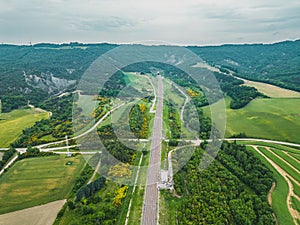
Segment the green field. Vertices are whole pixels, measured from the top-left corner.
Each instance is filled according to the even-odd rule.
[[[79,155],[74,157],[68,158],[64,156],[54,155],[56,156],[43,157],[26,159],[16,162],[8,171],[8,172],[1,176],[0,183],[0,214],[14,211],[30,207],[48,203],[53,201],[67,198],[68,195],[72,189],[76,179],[85,165],[85,161],[82,156]],[[72,165],[66,165],[68,161],[72,162]]]
[[[292,166],[298,170],[300,171],[300,163],[298,162],[294,159],[290,157],[290,156],[286,154],[282,151],[277,149],[271,149],[274,153],[290,164]]]
[[[139,91],[143,94],[146,95],[148,91],[149,93],[147,94],[153,93],[153,89],[146,75],[139,75],[138,73],[132,72],[123,72],[125,76],[124,77],[125,81],[127,85],[130,85]],[[151,76],[147,75],[150,79],[151,79]]]
[[[258,148],[261,152],[275,163],[286,172],[291,176],[297,181],[300,182],[300,174],[291,167],[284,161],[276,156],[276,153],[275,155],[266,149],[267,148],[262,147],[258,147]]]
[[[185,97],[174,87],[168,81],[164,80],[163,79],[164,91],[164,97],[168,99],[170,99],[174,102],[177,107],[178,110],[183,106],[185,101]]]
[[[15,110],[9,113],[1,113],[0,116],[0,147],[9,147],[9,145],[17,139],[19,135],[21,135],[23,130],[26,128],[33,126],[35,122],[44,119],[48,118],[48,113],[43,113],[35,111],[37,110],[31,109],[24,109],[20,110]]]
[[[283,177],[266,159],[251,147],[247,145],[247,148],[252,150],[253,152],[273,173],[274,178],[276,182],[276,187],[272,194],[272,207],[275,213],[277,218],[280,225],[292,225],[293,221],[287,207],[286,202],[287,195],[289,191],[288,185]]]
[[[94,101],[94,96],[88,95],[80,95],[77,102],[76,102],[79,108],[80,107],[82,110],[82,114],[86,116],[90,116],[93,112],[96,107],[98,102],[96,101]]]
[[[298,92],[282,88],[281,88],[277,86],[264,83],[260,82],[256,82],[243,79],[245,83],[245,85],[249,86],[254,87],[260,92],[272,98],[299,98],[300,96],[300,92]]]
[[[226,138],[236,134],[244,132],[249,137],[264,138],[273,140],[295,142],[300,143],[300,133],[299,129],[300,125],[300,104],[300,99],[256,99],[251,102],[244,108],[237,110],[233,110],[228,107],[230,100],[229,98],[226,99],[227,107],[226,111],[227,113]],[[205,106],[204,110],[207,116],[210,114],[209,108]],[[219,120],[224,119],[224,115],[220,115]]]
[[[280,224],[294,224],[290,220],[292,216],[288,216],[289,212],[286,202],[287,196],[290,190],[291,192],[290,196],[292,200],[292,208],[299,211],[299,207],[300,203],[297,199],[293,197],[294,194],[299,196],[300,192],[300,188],[291,178],[287,177],[290,181],[293,187],[289,187],[284,177],[286,173],[293,177],[298,183],[300,178],[297,169],[299,167],[299,163],[295,160],[289,156],[291,150],[297,151],[297,150],[283,146],[279,146],[265,147],[259,146],[259,144],[255,144],[261,153],[270,160],[279,166],[285,173],[280,172],[280,170],[277,171],[276,167],[274,167],[261,155],[253,148],[247,145],[247,148],[251,149],[273,172],[276,183],[276,187],[272,195],[272,207],[275,212]],[[292,169],[294,165],[296,169]],[[287,164],[290,163],[291,165]],[[288,189],[291,188],[291,190]]]
[[[292,156],[299,161],[300,161],[300,155],[298,154],[290,153],[291,157]]]
[[[282,145],[271,143],[262,142],[256,141],[237,141],[238,144],[245,145],[251,145],[264,146],[277,149],[280,150],[282,150],[292,155],[293,156],[300,156],[300,150],[298,150],[294,148]]]
[[[159,224],[165,224],[172,225],[176,225],[178,221],[177,221],[176,217],[178,205],[180,200],[178,197],[174,197],[170,192],[166,190],[162,190],[161,192],[160,190],[159,205],[160,209],[159,214]]]

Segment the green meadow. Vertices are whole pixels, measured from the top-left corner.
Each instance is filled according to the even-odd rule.
[[[227,115],[226,126],[226,137],[241,133],[245,133],[249,137],[264,138],[273,140],[295,142],[300,143],[299,126],[300,128],[300,99],[296,98],[286,99],[272,99],[262,98],[256,99],[251,102],[245,107],[241,109],[235,110],[230,109],[229,106],[230,99],[226,97],[226,103],[227,107],[226,111]],[[204,110],[207,116],[210,113],[209,107],[205,107]],[[220,115],[218,120],[224,120],[224,115]]]
[[[9,147],[9,145],[17,139],[19,135],[21,135],[23,130],[34,125],[34,123],[42,119],[45,119],[49,117],[48,113],[44,112],[44,113],[39,112],[34,109],[22,109],[18,110],[15,110],[9,113],[1,113],[0,116],[0,147]]]
[[[251,149],[253,152],[273,173],[274,178],[276,182],[276,187],[272,194],[272,208],[274,211],[278,220],[279,224],[289,225],[293,225],[293,221],[286,204],[285,204],[289,189],[288,185],[283,177],[266,159],[251,147],[247,145],[247,148]]]
[[[0,214],[1,214],[48,203],[50,202],[67,198],[73,187],[76,179],[79,175],[85,164],[85,161],[81,155],[68,158],[63,155],[54,155],[56,156],[43,157],[24,159],[15,163],[8,171],[1,176],[0,183]],[[65,165],[70,161],[72,165]]]

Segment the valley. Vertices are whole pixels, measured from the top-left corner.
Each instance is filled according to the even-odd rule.
[[[26,96],[38,107],[46,111],[19,108],[0,115],[0,141],[2,168],[14,159],[15,160],[0,176],[0,192],[2,197],[0,207],[0,218],[10,218],[8,213],[19,213],[32,207],[42,207],[46,204],[60,200],[60,205],[53,206],[57,215],[55,221],[52,216],[53,225],[82,224],[141,224],[145,225],[168,224],[277,224],[282,225],[299,224],[300,218],[300,163],[300,141],[299,137],[300,117],[300,95],[293,86],[294,91],[284,89],[289,82],[280,87],[264,83],[251,81],[228,74],[228,68],[221,64],[219,69],[210,59],[210,65],[203,62],[193,67],[200,69],[199,74],[206,76],[207,71],[216,78],[223,93],[219,95],[194,82],[189,74],[176,68],[176,60],[169,65],[152,62],[131,65],[116,72],[98,94],[92,94],[93,85],[84,90],[69,86],[59,87],[60,95],[46,91],[44,98],[34,100],[38,95]],[[217,129],[211,119],[211,110],[222,108],[224,103],[226,115],[216,112],[215,124],[222,124],[226,118],[225,137]],[[89,51],[106,52],[99,46],[83,46],[76,47],[76,51],[85,51],[86,60],[93,59]],[[217,156],[208,146],[220,139],[224,140],[217,150]],[[72,47],[68,48],[59,49],[64,57],[71,56]],[[55,46],[44,48],[33,47],[35,51],[57,51]],[[211,95],[214,108],[208,105],[207,94]],[[64,73],[53,76],[68,79]],[[76,74],[68,80],[76,80],[80,75]],[[208,162],[209,166],[202,170],[201,166]],[[41,92],[40,87],[35,87],[35,93]],[[62,61],[61,72],[65,68]],[[28,220],[35,218],[33,213]]]

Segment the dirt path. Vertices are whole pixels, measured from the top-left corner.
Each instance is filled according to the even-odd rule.
[[[88,182],[87,184],[89,184],[93,181],[95,177],[98,172],[101,165],[101,155],[99,159],[99,160],[95,169],[92,176]]]
[[[19,224],[26,225],[52,225],[54,222],[58,213],[61,209],[64,204],[65,204],[66,200],[60,200],[58,201],[52,202],[47,204],[33,207],[22,210],[17,211],[1,215],[0,216],[0,225],[21,225]]]
[[[284,159],[275,153],[271,150],[271,147],[264,147],[275,156],[284,162],[294,170],[298,173],[300,173],[300,171],[297,169],[292,165]]]
[[[276,183],[274,181],[272,185],[272,186],[269,192],[268,193],[268,197],[267,195],[268,201],[268,202],[270,205],[271,207],[272,205],[272,194],[276,187]]]
[[[297,224],[297,219],[300,219],[300,213],[296,210],[292,208],[292,203],[291,198],[292,196],[296,196],[294,192],[294,188],[292,183],[291,180],[295,181],[294,178],[293,178],[280,167],[270,159],[261,152],[258,148],[258,146],[253,145],[249,145],[253,148],[269,162],[283,177],[287,183],[289,188],[289,190],[286,201],[286,204],[288,208],[289,212],[292,217],[294,223]],[[298,185],[299,185],[298,181],[297,184]]]
[[[36,108],[34,105],[28,104],[28,106],[38,112],[43,113],[48,113],[49,117],[53,116],[52,115],[52,112],[48,111],[45,110],[40,108]]]
[[[273,202],[272,201],[272,194],[276,187],[276,183],[274,181],[272,185],[272,186],[269,192],[268,191],[268,195],[267,197],[269,205],[272,207],[273,203],[272,205]],[[273,215],[273,216],[275,220],[276,224],[277,225],[279,225],[278,219],[277,218],[274,212]]]
[[[296,158],[287,152],[284,151],[285,154],[288,155],[288,156],[296,161],[300,164],[300,161]]]
[[[186,107],[186,105],[190,100],[189,96],[176,84],[173,82],[169,80],[166,81],[169,83],[172,87],[172,85],[185,97],[185,101],[183,106],[182,107],[181,111],[180,116],[182,123],[184,123],[183,115],[185,107]]]
[[[154,99],[151,107],[149,112],[151,113],[155,113],[157,111],[154,109],[157,99],[156,90],[153,83],[149,77],[147,76],[145,76],[148,80],[153,89]]]

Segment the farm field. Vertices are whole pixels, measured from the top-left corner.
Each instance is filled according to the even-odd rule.
[[[243,79],[242,80],[246,83],[243,85],[254,87],[260,92],[272,98],[300,98],[300,92],[298,92],[282,88],[272,85],[260,82],[256,82]]]
[[[299,190],[300,186],[298,181],[299,175],[295,170],[293,166],[286,163],[286,162],[290,162],[294,159],[291,156],[289,151],[285,151],[280,148],[264,146],[260,146],[259,143],[247,146],[247,147],[251,149],[273,172],[276,183],[275,190],[271,193],[272,199],[272,207],[280,224],[288,225],[289,224],[295,224],[295,221],[300,219],[300,214],[299,210],[296,206],[300,204],[299,197]],[[285,160],[279,156],[285,154]]]
[[[13,225],[33,225],[31,224],[40,225],[52,225],[56,218],[57,214],[65,203],[65,200],[60,200],[53,202],[43,205],[33,207],[9,213],[0,215],[0,225],[8,225],[6,224]]]
[[[226,137],[241,133],[245,133],[249,137],[264,138],[273,140],[295,142],[300,143],[300,137],[298,132],[294,132],[299,129],[300,123],[300,108],[295,106],[300,105],[300,99],[263,99],[265,98],[256,99],[251,102],[245,107],[241,109],[235,110],[230,109],[229,106],[230,99],[226,98],[227,107],[226,111],[227,113],[226,134],[225,132]],[[210,114],[209,107],[204,107],[204,112],[208,115]],[[224,114],[217,119],[224,119]]]
[[[144,75],[139,75],[138,73],[132,72],[123,72],[125,76],[124,77],[126,84],[129,85],[129,84],[140,92],[145,95],[147,91],[148,92],[153,92],[153,89],[151,84],[149,80],[150,79],[152,83],[152,79],[150,75],[149,77],[148,75],[149,79]],[[141,97],[143,97],[142,95]]]
[[[0,146],[3,147],[9,147],[9,145],[17,139],[19,135],[21,135],[23,130],[34,125],[34,123],[42,119],[45,119],[49,117],[48,113],[44,112],[38,112],[37,110],[33,109],[22,109],[20,110],[15,110],[9,113],[1,113],[0,116]]]
[[[65,199],[72,189],[76,179],[85,165],[85,161],[81,155],[68,158],[63,155],[54,155],[56,156],[43,157],[24,159],[15,163],[8,171],[2,175],[0,182],[0,214],[2,214],[35,206],[48,203],[53,201]],[[66,165],[67,162],[71,162],[71,165]]]
[[[300,98],[300,92],[295,91],[283,88],[273,85],[261,82],[257,82],[248,80],[243,78],[232,75],[232,76],[236,78],[244,81],[244,85],[254,87],[260,92],[272,98]],[[195,67],[204,68],[205,68],[213,72],[221,72],[219,68],[210,65],[206,63],[200,62],[193,66]]]

